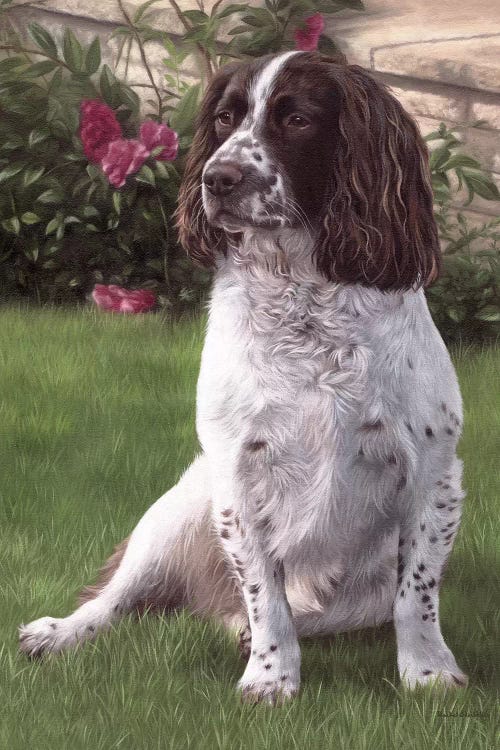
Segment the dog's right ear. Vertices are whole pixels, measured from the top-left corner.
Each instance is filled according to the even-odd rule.
[[[196,263],[206,268],[214,268],[216,255],[221,252],[225,255],[227,250],[226,237],[223,230],[209,225],[202,205],[202,174],[204,165],[217,148],[218,144],[215,131],[214,114],[217,103],[221,97],[229,80],[239,67],[241,63],[231,63],[222,68],[207,87],[195,125],[195,133],[186,162],[183,179],[179,190],[178,205],[175,216],[180,242],[190,258]]]

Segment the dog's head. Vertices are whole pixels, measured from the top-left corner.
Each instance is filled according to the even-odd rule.
[[[414,122],[392,95],[360,67],[347,65],[342,57],[333,58],[314,53],[284,53],[245,63],[228,65],[219,72],[206,91],[180,192],[177,221],[181,242],[193,260],[208,268],[214,265],[217,252],[226,254],[228,234],[252,230],[278,233],[283,227],[306,229],[314,241],[313,255],[318,269],[329,281],[370,284],[383,289],[407,288],[429,283],[437,276],[441,259],[434,217],[426,147]]]

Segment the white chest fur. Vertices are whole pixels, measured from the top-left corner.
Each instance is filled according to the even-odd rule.
[[[427,372],[435,372],[435,357],[441,357],[446,370],[447,355],[427,313],[422,293],[385,293],[356,285],[350,287],[327,283],[311,266],[309,249],[301,257],[300,250],[287,248],[286,256],[269,245],[247,243],[244,251],[235,252],[220,268],[215,280],[198,387],[197,427],[200,441],[214,468],[214,482],[218,472],[236,472],[244,488],[245,510],[267,524],[269,551],[293,565],[306,564],[314,544],[316,569],[320,558],[331,564],[332,548],[339,567],[343,567],[370,538],[381,539],[396,524],[396,495],[417,471],[418,451],[405,425],[411,412],[416,422],[426,422],[428,407],[415,388],[415,376],[424,389],[436,387],[426,382]],[[425,366],[430,355],[433,367]]]

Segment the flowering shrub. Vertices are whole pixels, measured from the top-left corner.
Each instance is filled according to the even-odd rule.
[[[160,161],[171,161],[176,158],[178,147],[178,138],[177,133],[164,124],[159,124],[151,120],[144,121],[140,128],[140,140],[123,138],[121,128],[112,109],[105,104],[96,100],[84,100],[81,105],[80,126],[79,132],[85,154],[90,161],[101,166],[109,181],[116,189],[124,186],[127,175],[136,173],[154,150],[155,158]]]

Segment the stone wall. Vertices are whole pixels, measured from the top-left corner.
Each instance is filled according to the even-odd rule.
[[[441,120],[456,129],[468,152],[490,169],[500,189],[500,2],[496,0],[478,0],[471,6],[469,0],[390,0],[364,0],[366,12],[344,11],[330,18],[328,31],[346,53],[350,62],[362,65],[391,87],[394,94],[417,120],[424,134],[436,129]],[[108,63],[116,59],[118,40],[110,38],[113,30],[124,21],[117,0],[46,0],[30,8],[20,8],[15,19],[21,32],[30,20],[35,20],[58,34],[66,26],[70,26],[86,43],[99,34],[103,43],[103,56]],[[177,35],[184,31],[178,15],[168,0],[162,0],[153,6],[156,26]],[[466,211],[472,223],[480,223],[500,214],[499,203],[476,198]],[[137,50],[133,50],[128,69],[128,80],[143,87],[143,98],[149,98],[149,82],[141,64]],[[161,60],[166,55],[159,45],[149,44],[148,59],[157,81],[161,86],[163,72]],[[125,6],[132,15],[143,0],[126,0]],[[195,0],[176,0],[183,9],[197,7]],[[479,119],[487,121],[480,128],[469,128],[467,124]],[[116,73],[124,75],[125,61],[121,62]],[[197,76],[196,64],[191,62],[190,74]],[[215,0],[207,0],[204,5],[209,11]],[[457,207],[466,199],[460,195]],[[252,4],[260,5],[259,0],[252,0]]]

